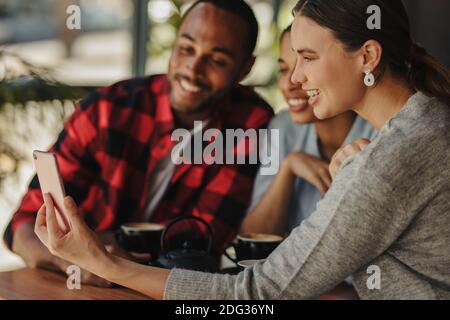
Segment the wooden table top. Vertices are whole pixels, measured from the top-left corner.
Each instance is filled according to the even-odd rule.
[[[63,275],[39,269],[21,269],[8,272],[0,272],[0,300],[149,300],[149,298],[139,293],[123,287],[106,288],[102,288],[81,284],[81,290],[72,290],[68,289],[66,283],[67,277]]]
[[[0,300],[151,300],[151,299],[139,293],[129,289],[121,287],[107,288],[102,288],[81,284],[81,290],[72,290],[68,289],[66,283],[67,277],[63,275],[40,269],[21,269],[16,271],[4,272],[0,272]],[[359,299],[353,288],[343,283],[328,293],[321,296],[319,300],[355,300]]]

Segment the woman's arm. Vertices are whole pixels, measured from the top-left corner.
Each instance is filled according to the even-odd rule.
[[[64,204],[67,210],[70,228],[69,232],[65,234],[60,230],[56,219],[54,207],[52,199],[49,195],[45,195],[45,202],[48,206],[43,205],[38,212],[35,227],[35,233],[53,255],[77,265],[81,268],[109,281],[115,283],[122,285],[140,292],[154,299],[163,299],[165,285],[169,274],[169,270],[145,266],[113,255],[107,251],[97,234],[88,228],[83,219],[79,216],[78,209],[72,198],[66,196]]]
[[[104,255],[101,263],[97,263],[92,267],[96,269],[92,272],[113,283],[115,283],[142,293],[143,294],[154,299],[163,299],[165,287],[170,270],[143,265],[112,255]]]
[[[332,193],[327,196],[308,221],[295,230],[269,257],[266,262],[262,262],[236,276],[211,274],[184,270],[168,270],[140,265],[111,255],[94,232],[89,229],[78,213],[78,209],[72,198],[66,196],[65,205],[71,230],[65,234],[58,228],[52,198],[45,194],[45,201],[49,207],[42,206],[38,212],[34,231],[51,253],[112,282],[117,283],[143,293],[155,299],[167,298],[198,299],[266,299],[289,298],[313,298],[331,289],[352,272],[368,261],[381,254],[404,229],[409,221],[402,214],[401,201],[392,201],[398,198],[386,182],[378,179],[375,175],[358,173],[356,181],[352,181],[351,175],[341,175],[340,181]],[[372,188],[367,188],[368,183]]]
[[[241,229],[241,233],[247,233],[252,232],[273,234],[284,235],[286,226],[289,201],[292,195],[294,176],[291,171],[287,158],[283,161],[278,173],[274,178],[269,187],[256,207],[247,215],[242,224]]]
[[[316,211],[287,237],[264,262],[262,261],[234,276],[175,269],[168,276],[164,298],[169,299],[213,299],[217,300],[238,299],[314,299],[334,288],[348,276],[360,270],[360,278],[353,278],[360,289],[365,286],[367,278],[363,267],[384,253],[408,226],[415,213],[404,209],[402,205],[405,201],[400,191],[369,170],[354,168],[351,171],[348,167],[337,176],[332,188],[318,205]]]
[[[111,281],[139,291],[153,298],[182,299],[302,299],[315,298],[336,286],[347,276],[382,254],[402,234],[416,214],[401,207],[405,200],[401,189],[391,187],[388,181],[361,165],[351,170],[349,164],[337,177],[335,184],[319,204],[316,211],[281,244],[265,261],[245,270],[236,276],[204,273],[200,272],[176,269],[171,271],[142,266],[111,256],[96,236],[85,224],[82,218],[78,216],[76,205],[70,197],[66,198],[65,203],[71,228],[68,234],[64,234],[59,230],[50,196],[46,195],[47,210],[43,207],[39,210],[36,222],[36,233],[52,254],[56,255]]]

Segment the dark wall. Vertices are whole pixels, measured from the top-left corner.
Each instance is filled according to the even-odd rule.
[[[448,67],[450,67],[450,0],[403,0],[409,14],[411,22],[411,26],[414,38],[417,42],[427,49],[427,51]]]

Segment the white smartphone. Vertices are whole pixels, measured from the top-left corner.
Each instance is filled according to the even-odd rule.
[[[65,234],[70,230],[64,205],[65,191],[63,181],[60,174],[57,162],[56,157],[53,153],[34,150],[33,155],[34,162],[39,182],[43,196],[46,193],[50,194],[53,200],[56,213],[56,217],[60,228]]]

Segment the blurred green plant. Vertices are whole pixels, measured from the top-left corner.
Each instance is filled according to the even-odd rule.
[[[35,102],[38,107],[41,102],[49,102],[55,109],[55,113],[59,118],[62,123],[68,113],[63,106],[65,101],[76,101],[87,95],[90,89],[81,87],[75,87],[69,86],[52,79],[50,69],[35,66],[30,64],[16,55],[9,53],[4,50],[0,50],[0,117],[8,123],[8,118],[13,118],[15,113],[19,110],[23,111],[26,109],[29,102]],[[20,151],[17,146],[8,139],[8,129],[3,126],[0,130],[0,192],[5,180],[9,177],[16,175],[21,161],[26,161],[25,157]],[[26,139],[33,136],[33,132],[30,130],[24,133],[19,133],[22,139]],[[40,117],[44,117],[42,111]]]
[[[89,91],[85,88],[69,86],[54,80],[51,76],[51,69],[32,65],[17,55],[0,50],[0,61],[3,77],[0,75],[0,112],[3,106],[7,103],[17,104],[19,106],[23,106],[26,102],[31,101],[72,100],[76,100],[85,95]],[[14,59],[20,70],[8,70],[8,65],[3,61],[7,59]]]

